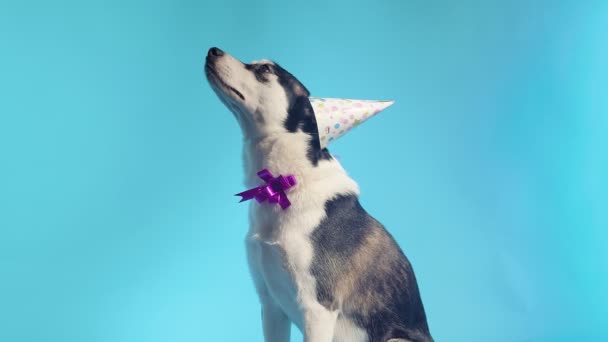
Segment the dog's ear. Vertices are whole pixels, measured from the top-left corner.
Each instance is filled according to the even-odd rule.
[[[287,118],[285,122],[285,126],[288,131],[293,132],[300,130],[305,133],[309,134],[310,138],[310,146],[307,155],[312,164],[316,166],[320,159],[329,160],[333,158],[327,148],[321,148],[320,140],[317,125],[316,118],[311,104],[308,95],[296,97],[289,109]]]
[[[314,113],[312,106],[308,97],[308,91],[304,88],[305,92],[301,95],[297,96],[291,103],[285,123],[286,129],[291,132],[296,132],[298,129],[306,133],[311,134],[318,135],[316,119]]]
[[[301,82],[297,81],[293,83],[292,89],[293,91],[296,96],[305,96],[307,99],[310,95],[310,93],[308,90]]]

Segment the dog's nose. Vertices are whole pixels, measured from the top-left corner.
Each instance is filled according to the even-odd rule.
[[[209,49],[208,54],[209,57],[219,57],[225,54],[224,53],[221,49],[220,49],[216,47],[213,47]]]

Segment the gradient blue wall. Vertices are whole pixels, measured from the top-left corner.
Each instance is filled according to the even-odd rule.
[[[5,1],[0,4],[0,341],[51,341],[55,342],[262,341],[258,304],[246,268],[243,240],[246,229],[246,206],[237,204],[232,194],[243,189],[238,127],[207,85],[202,70],[206,49],[216,45],[247,61],[269,56],[300,78],[316,96],[397,100],[395,105],[331,146],[361,187],[363,205],[389,228],[414,263],[432,330],[437,341],[605,341],[608,336],[608,232],[608,44],[608,3],[602,1],[437,1],[301,2],[291,5],[276,1],[111,1]]]

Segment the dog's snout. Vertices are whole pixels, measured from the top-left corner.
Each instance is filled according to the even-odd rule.
[[[208,57],[220,57],[224,55],[224,52],[220,49],[216,47],[213,47],[209,49],[208,53]]]

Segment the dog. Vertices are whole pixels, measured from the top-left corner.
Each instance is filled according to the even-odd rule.
[[[250,228],[245,238],[249,267],[261,303],[263,332],[266,342],[289,342],[291,322],[300,329],[306,342],[432,342],[423,305],[414,273],[408,260],[388,231],[360,206],[358,186],[326,148],[321,148],[313,109],[309,100],[310,93],[302,83],[278,64],[266,59],[246,64],[214,46],[207,53],[205,67],[207,80],[219,98],[235,116],[242,131],[245,184],[248,188],[259,185],[258,171],[266,168],[275,174],[293,174],[298,184],[286,192],[292,205],[285,210],[275,204],[251,202],[249,213]]]

